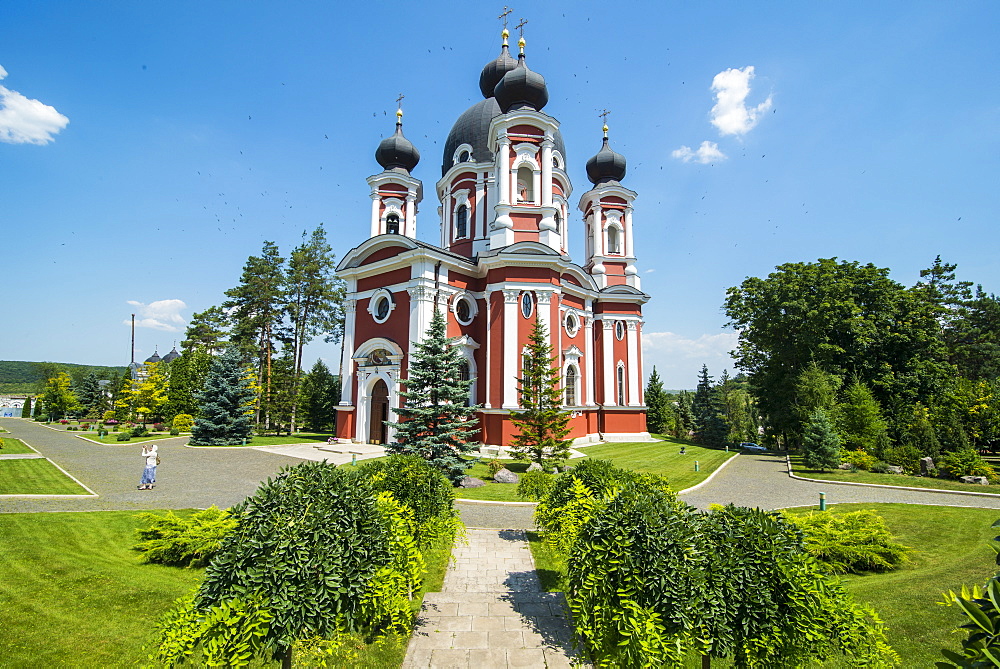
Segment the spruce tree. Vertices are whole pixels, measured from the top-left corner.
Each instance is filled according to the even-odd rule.
[[[841,441],[825,411],[821,408],[816,408],[810,416],[803,427],[803,437],[802,448],[804,465],[809,468],[823,470],[835,468],[840,464],[840,447]]]
[[[195,421],[190,442],[193,445],[239,445],[244,439],[250,441],[255,399],[252,374],[239,351],[234,346],[213,360],[203,388],[196,396],[199,406],[199,416]]]
[[[100,385],[97,374],[92,369],[82,380],[79,386],[76,390],[77,398],[87,418],[98,418],[103,407],[105,398],[103,390]]]
[[[519,432],[513,436],[510,447],[513,455],[517,460],[526,460],[540,464],[562,464],[568,458],[570,441],[565,439],[569,432],[568,422],[571,414],[562,410],[563,396],[560,387],[561,374],[549,344],[546,328],[536,316],[523,362],[522,377],[517,379],[520,409],[511,411],[511,421]]]
[[[694,428],[696,436],[703,432],[705,426],[712,411],[711,400],[712,378],[708,373],[707,365],[704,364],[699,374],[699,379],[691,405],[694,422]]]
[[[399,392],[405,403],[395,411],[402,419],[397,423],[389,423],[395,430],[397,442],[386,444],[387,454],[419,455],[454,482],[458,481],[472,462],[461,455],[476,450],[479,444],[471,441],[480,430],[475,416],[478,406],[468,406],[469,392],[472,380],[461,380],[462,356],[446,334],[446,320],[436,307],[423,342],[417,344],[411,354],[408,378],[400,382],[406,389]]]
[[[651,433],[661,434],[666,432],[671,417],[668,402],[668,397],[664,391],[662,382],[654,365],[646,387],[644,395],[647,411],[647,430]]]
[[[300,390],[299,407],[305,429],[316,432],[328,432],[334,430],[336,422],[336,407],[339,401],[340,389],[339,379],[331,373],[326,364],[321,360],[317,360],[309,371],[303,377]]]
[[[695,428],[695,423],[692,394],[688,391],[682,390],[678,395],[675,409],[676,417],[675,437],[684,439],[688,439]]]

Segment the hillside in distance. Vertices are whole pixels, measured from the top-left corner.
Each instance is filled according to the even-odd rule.
[[[65,371],[71,376],[74,385],[78,385],[92,370],[101,379],[120,379],[126,370],[126,366],[100,366],[69,363],[18,361],[0,361],[0,394],[23,393],[38,393],[43,389],[46,379],[56,375],[59,371]]]

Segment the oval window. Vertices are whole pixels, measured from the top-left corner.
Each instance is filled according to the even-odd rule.
[[[392,309],[392,301],[389,295],[384,292],[375,297],[373,305],[369,308],[375,321],[379,323],[386,321]]]
[[[579,320],[575,314],[571,313],[567,313],[565,320],[565,328],[569,337],[575,337],[579,329]]]
[[[524,317],[528,318],[532,315],[534,306],[534,299],[532,293],[527,291],[521,294],[521,310]]]
[[[464,325],[468,325],[472,320],[472,306],[468,298],[462,297],[457,302],[455,306],[455,313],[459,322]]]
[[[616,338],[619,340],[623,340],[625,333],[625,323],[622,321],[617,321],[615,327]]]

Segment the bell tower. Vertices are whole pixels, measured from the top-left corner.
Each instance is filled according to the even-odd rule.
[[[593,277],[599,288],[603,289],[611,285],[628,285],[640,290],[640,281],[635,265],[632,219],[633,208],[632,203],[638,195],[620,184],[626,173],[626,159],[609,147],[608,127],[605,123],[603,129],[604,135],[602,149],[585,164],[588,177],[594,187],[581,197],[579,207],[584,216],[586,235],[586,261],[585,268]]]
[[[381,141],[375,153],[376,160],[385,170],[366,179],[371,188],[372,209],[371,216],[371,236],[394,234],[416,239],[416,221],[417,207],[422,198],[422,182],[411,176],[410,172],[420,160],[420,153],[402,133],[402,111],[400,106],[396,113],[397,120],[395,134]],[[404,96],[400,95],[396,103],[400,103]]]

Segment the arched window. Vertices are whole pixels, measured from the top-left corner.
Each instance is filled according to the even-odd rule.
[[[577,371],[575,365],[570,365],[566,371],[564,388],[565,392],[565,397],[564,402],[566,406],[577,406],[578,404],[576,391],[577,387]]]
[[[607,232],[608,242],[608,254],[621,254],[621,235],[619,229],[616,227],[609,227]]]
[[[619,406],[625,406],[625,369],[623,365],[619,365],[617,369],[617,402]]]
[[[462,163],[467,162],[470,160],[471,156],[469,152],[467,151],[462,151],[459,156],[458,162]]]
[[[554,218],[555,230],[557,234],[561,234],[562,221],[562,217],[560,211],[555,211]]]
[[[396,214],[389,214],[386,219],[386,230],[387,234],[399,234],[400,225],[399,216]]]
[[[456,212],[456,239],[464,238],[468,236],[468,207],[464,205],[461,205]]]
[[[459,380],[465,382],[470,381],[471,377],[470,367],[467,360],[462,360],[459,364]],[[471,406],[471,386],[470,384],[469,391],[466,397],[465,404],[467,406]]]
[[[517,171],[517,202],[534,202],[534,175],[532,169],[529,165],[521,165]]]

